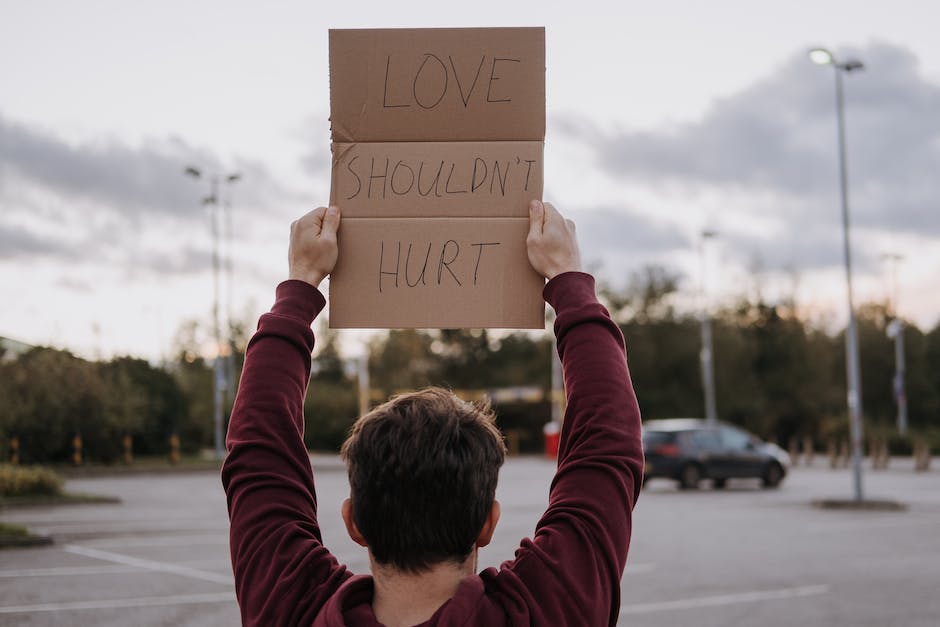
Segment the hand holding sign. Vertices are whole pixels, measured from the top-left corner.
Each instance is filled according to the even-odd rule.
[[[561,273],[581,270],[580,254],[577,243],[575,225],[573,221],[562,216],[551,203],[543,203],[534,199],[529,205],[530,219],[529,231],[526,241],[528,258],[534,270],[549,280]]]
[[[316,287],[328,275],[332,272],[338,258],[337,233],[341,217],[338,207],[333,206],[329,208],[320,207],[306,214],[291,224],[290,244],[289,251],[289,278],[304,281]]]

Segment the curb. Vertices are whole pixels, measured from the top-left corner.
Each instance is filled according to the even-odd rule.
[[[31,535],[20,536],[4,535],[0,535],[0,549],[13,548],[24,548],[46,546],[53,544],[53,539],[47,536]]]
[[[899,502],[890,500],[868,499],[857,500],[855,499],[819,499],[811,501],[813,506],[822,509],[853,511],[907,511],[908,505]]]

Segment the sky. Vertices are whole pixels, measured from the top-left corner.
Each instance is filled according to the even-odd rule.
[[[806,51],[819,44],[866,67],[845,77],[847,154],[856,303],[895,297],[900,314],[927,330],[940,321],[940,100],[940,6],[928,0],[869,3],[829,0],[776,2],[730,1],[590,2],[347,2],[60,2],[0,0],[0,336],[66,348],[89,358],[131,354],[155,360],[171,356],[178,329],[187,320],[209,321],[212,303],[212,242],[208,212],[200,203],[209,183],[182,175],[186,165],[220,175],[242,175],[221,194],[231,205],[232,311],[250,323],[271,305],[275,284],[285,277],[289,222],[328,200],[330,163],[327,36],[328,28],[504,26],[546,27],[546,103],[545,196],[577,223],[585,263],[602,279],[619,287],[644,266],[661,265],[681,274],[690,307],[702,282],[714,307],[757,294],[768,300],[795,299],[807,316],[835,330],[847,316],[839,192],[833,69],[811,64]],[[360,336],[349,336],[348,352],[361,350]],[[702,248],[702,230],[716,233]],[[902,255],[893,266],[884,255]]]

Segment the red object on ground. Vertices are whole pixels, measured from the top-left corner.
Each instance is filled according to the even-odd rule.
[[[543,427],[544,445],[545,457],[549,459],[557,459],[559,450],[561,433],[558,424],[554,422],[549,422]]]

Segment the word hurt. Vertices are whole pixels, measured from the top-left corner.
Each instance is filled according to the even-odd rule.
[[[403,264],[403,241],[395,242],[396,253],[386,262],[386,243],[382,239],[380,246],[378,273],[378,282],[379,292],[383,292],[384,281],[393,282],[394,288],[405,287],[413,288],[418,286],[439,285],[446,281],[456,283],[459,287],[470,282],[470,274],[468,269],[460,269],[467,264],[459,262],[467,257],[467,252],[461,258],[461,245],[455,240],[449,239],[439,246],[431,241],[425,246],[417,246],[412,242],[408,242]],[[472,249],[476,248],[472,276],[472,285],[477,285],[482,260],[487,247],[500,246],[500,242],[479,242],[468,245]],[[431,276],[427,275],[431,264]],[[471,260],[475,252],[470,251]]]

